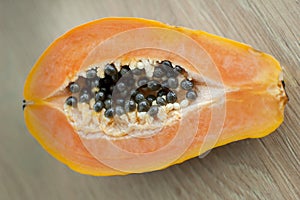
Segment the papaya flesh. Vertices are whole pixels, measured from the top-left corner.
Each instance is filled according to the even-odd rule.
[[[27,77],[24,88],[24,116],[27,127],[35,139],[53,156],[77,172],[98,176],[121,175],[159,170],[197,156],[213,148],[232,142],[248,138],[260,138],[273,132],[283,121],[284,108],[288,99],[284,90],[280,64],[271,56],[246,45],[201,31],[167,25],[156,21],[134,18],[104,18],[74,28],[53,42],[40,57]]]

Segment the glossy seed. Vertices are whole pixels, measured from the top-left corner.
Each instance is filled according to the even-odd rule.
[[[170,61],[166,60],[165,60],[161,62],[161,64],[166,66],[172,68],[172,63]]]
[[[167,104],[166,100],[162,97],[157,97],[156,101],[157,105],[163,106]]]
[[[128,81],[128,86],[132,86],[135,85],[135,78],[134,80],[133,78]]]
[[[114,83],[118,82],[119,78],[120,78],[119,75],[120,74],[116,74],[112,76],[112,80]]]
[[[92,79],[96,77],[97,76],[97,72],[96,69],[91,69],[87,71],[86,74],[87,79]]]
[[[77,105],[77,98],[73,96],[71,96],[67,98],[65,103],[69,106],[76,107]]]
[[[120,82],[120,80],[116,85],[117,90],[121,92],[125,90],[126,88],[126,86],[124,82]]]
[[[172,89],[176,89],[178,86],[178,82],[177,78],[173,77],[170,77],[168,80],[168,87]]]
[[[137,103],[138,103],[145,99],[144,95],[142,93],[138,93],[137,95],[136,93],[135,100]]]
[[[160,83],[159,82],[155,80],[152,80],[148,82],[147,85],[148,89],[152,90],[153,91],[159,90],[161,87]]]
[[[96,112],[100,112],[104,107],[105,106],[103,102],[101,101],[99,101],[95,103],[93,107],[93,108]]]
[[[96,79],[92,80],[86,79],[88,80],[87,85],[89,85],[90,88],[95,88],[99,87],[100,83],[99,84],[100,80],[101,79]]]
[[[163,68],[161,67],[155,67],[153,74],[153,77],[160,78],[162,78],[165,74],[165,72]]]
[[[111,99],[107,99],[104,101],[104,105],[106,109],[107,109],[111,108],[112,103]]]
[[[115,100],[117,106],[118,105],[123,106],[125,101],[124,99],[120,98],[119,98]]]
[[[136,68],[132,70],[132,73],[135,75],[143,75],[141,74],[145,73],[145,69],[142,69]]]
[[[137,90],[133,89],[130,91],[130,97],[134,99],[135,99],[136,96],[139,92]]]
[[[197,97],[197,93],[193,90],[189,90],[186,94],[186,98],[190,100],[195,100]]]
[[[104,73],[107,75],[112,76],[117,74],[118,72],[116,68],[113,64],[109,64],[105,65],[104,69]]]
[[[192,89],[194,85],[193,82],[187,79],[183,79],[185,80],[182,80],[180,86],[181,84],[182,89],[187,90],[188,90]]]
[[[175,92],[171,91],[169,91],[166,96],[166,99],[168,103],[175,103],[177,100],[177,96]]]
[[[111,93],[112,93],[115,87],[115,85],[110,85],[109,90]]]
[[[128,71],[129,73],[130,69],[128,65],[124,65],[126,66],[122,66],[120,72],[120,73],[123,77]]]
[[[159,107],[157,105],[153,105],[153,107],[152,105],[148,111],[148,114],[153,117],[156,116],[159,110]]]
[[[111,108],[109,108],[104,112],[104,116],[108,118],[112,118],[114,115],[114,110]]]
[[[126,90],[124,90],[119,93],[120,97],[124,98],[128,97],[128,91]]]
[[[160,90],[159,90],[157,94],[158,97],[161,97],[167,94],[169,90],[170,89],[164,88]]]
[[[165,71],[166,72],[166,76],[169,78],[170,77],[175,77],[176,75],[171,62],[167,60],[163,60],[165,61],[162,61],[161,65]]]
[[[95,101],[104,101],[106,96],[105,93],[106,92],[104,92],[100,90],[100,91],[95,94]]]
[[[125,112],[124,108],[121,106],[116,106],[115,111],[116,114],[120,116],[124,114]]]
[[[125,103],[125,107],[124,105],[125,109],[126,110],[124,111],[129,112],[135,111],[136,107],[136,105],[135,101],[131,100],[127,100]]]
[[[142,101],[138,103],[138,112],[147,112],[149,110],[150,106],[149,102],[146,100],[142,100]]]
[[[107,99],[111,99],[112,98],[112,94],[110,93],[107,94]]]
[[[71,93],[76,93],[80,91],[80,85],[79,87],[78,83],[72,82],[71,84],[70,82],[69,89]]]
[[[147,77],[143,77],[139,79],[137,83],[137,86],[140,87],[146,87],[149,80]]]
[[[87,90],[85,89],[84,88],[81,92],[79,99],[79,102],[82,103],[88,103],[90,99],[90,96]]]
[[[101,91],[105,93],[108,92],[107,88],[103,87],[101,87],[100,90]]]
[[[181,66],[177,65],[174,67],[174,68],[177,73],[182,74],[184,75],[186,72]]]
[[[151,104],[154,100],[155,102],[156,97],[153,95],[148,95],[146,98],[146,100]]]
[[[169,80],[164,80],[163,82],[162,80],[161,87],[164,88],[169,88],[168,81]]]

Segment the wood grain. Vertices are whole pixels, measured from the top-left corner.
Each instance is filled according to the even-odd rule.
[[[0,153],[0,200],[32,199],[48,199],[52,200],[67,199],[169,199],[300,199],[300,141],[300,36],[300,4],[298,0],[278,0],[274,1],[252,0],[180,1],[172,0],[134,1],[114,1],[84,0],[80,1],[62,0],[47,1],[31,0],[16,1],[10,0],[1,0],[0,5],[0,62],[1,66],[0,119],[1,126]],[[249,44],[276,57],[284,67],[284,75],[290,100],[285,113],[285,121],[278,130],[266,138],[240,141],[215,149],[203,159],[196,158],[161,171],[120,177],[91,177],[75,173],[48,155],[28,133],[23,120],[21,106],[23,83],[31,67],[42,52],[54,39],[69,29],[82,23],[106,16],[130,16],[154,19],[170,24],[203,30]]]

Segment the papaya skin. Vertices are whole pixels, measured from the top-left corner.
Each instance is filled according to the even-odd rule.
[[[62,110],[62,106],[67,95],[60,92],[72,79],[78,72],[84,70],[83,62],[88,55],[99,43],[116,34],[126,31],[151,27],[173,30],[184,34],[196,41],[207,52],[218,69],[225,87],[230,89],[226,94],[225,110],[226,116],[221,134],[213,147],[221,146],[231,142],[248,138],[258,138],[263,137],[271,133],[282,123],[284,106],[287,100],[280,78],[281,70],[280,64],[271,56],[256,50],[249,46],[201,31],[191,30],[185,28],[169,26],[155,21],[136,18],[104,18],[76,27],[53,42],[46,50],[36,63],[29,74],[24,87],[24,98],[31,103],[26,105],[24,112],[25,121],[30,132],[45,149],[53,156],[74,170],[81,173],[98,176],[123,175],[130,173],[138,173],[162,169],[174,164],[180,163],[203,153],[211,148],[201,148],[204,142],[204,138],[209,128],[211,117],[211,108],[201,109],[201,117],[195,116],[198,121],[198,130],[191,143],[182,155],[172,162],[162,163],[158,166],[142,166],[131,171],[120,170],[116,167],[112,167],[103,162],[89,146],[106,143],[104,141],[91,141],[80,137],[69,123]],[[138,57],[149,57],[174,60],[182,64],[188,71],[197,72],[186,61],[178,59],[175,55],[163,52],[146,50],[141,50],[127,54],[127,59]],[[154,139],[145,139],[142,143],[161,140],[162,144],[167,144],[173,136],[169,130]],[[126,150],[133,144],[139,144],[141,140],[133,141],[125,141],[113,142]],[[121,165],[127,162],[128,166],[134,157],[127,158],[122,154],[115,154],[119,159],[115,166]],[[256,115],[261,112],[262,118],[251,117]],[[194,123],[186,126],[195,126]],[[261,108],[265,108],[262,112]]]

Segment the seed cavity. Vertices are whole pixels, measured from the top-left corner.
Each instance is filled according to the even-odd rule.
[[[178,65],[174,65],[170,60],[156,61],[143,59],[135,63],[130,61],[130,64],[114,63],[108,63],[102,67],[94,67],[87,70],[74,81],[69,83],[66,89],[72,94],[65,100],[65,111],[69,113],[70,119],[74,113],[81,114],[82,125],[92,119],[94,125],[101,126],[102,123],[109,127],[115,119],[115,123],[121,123],[126,120],[135,124],[153,123],[153,120],[160,121],[167,120],[169,114],[186,107],[193,103],[199,96],[195,87],[195,82],[188,75],[185,69]],[[109,129],[107,126],[102,129]],[[71,121],[77,121],[72,118]]]

